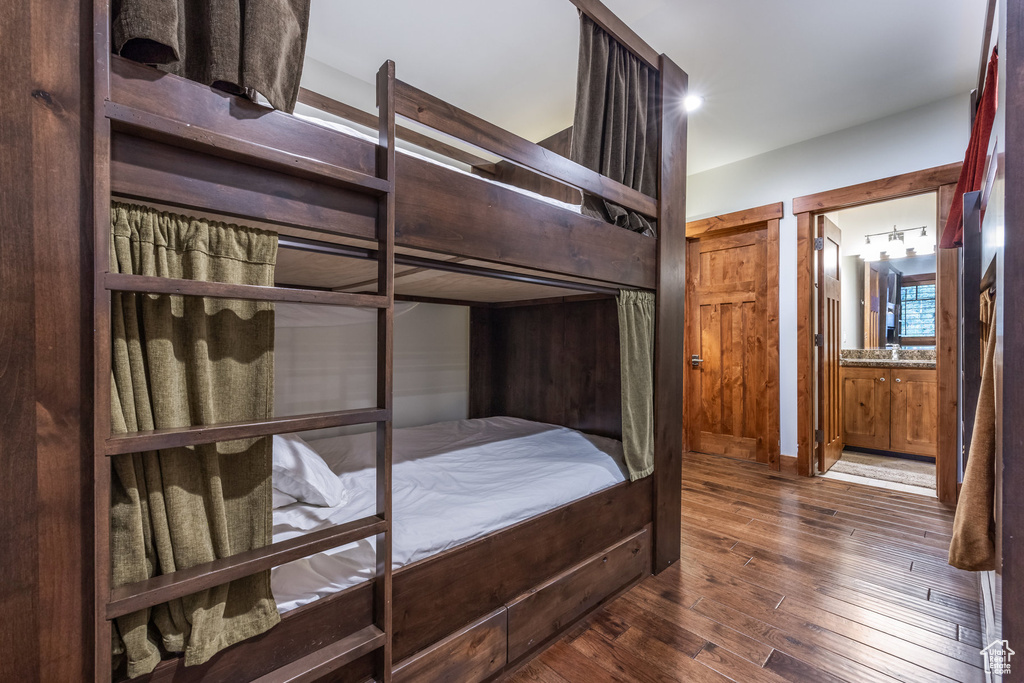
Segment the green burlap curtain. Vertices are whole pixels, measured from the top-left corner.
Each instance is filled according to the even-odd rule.
[[[995,388],[995,349],[997,336],[995,326],[995,301],[993,297],[983,296],[982,318],[987,321],[986,344],[983,357],[981,382],[968,458],[954,520],[953,532],[948,555],[949,565],[968,571],[988,571],[996,568],[994,507],[996,475],[995,471],[997,398]]]
[[[114,292],[112,299],[112,431],[118,433],[270,418],[273,410],[274,307],[270,303]],[[268,545],[272,540],[271,439],[261,438],[113,457],[111,525],[112,585],[116,587]],[[272,286],[278,239],[274,233],[159,212],[148,207],[112,204],[111,272],[265,286]],[[229,645],[267,630],[279,621],[268,571],[116,619],[114,651],[127,656],[129,677],[152,671],[162,652],[184,652],[186,665],[199,664]]]
[[[655,296],[649,292],[622,290],[617,297],[618,311],[621,375],[623,448],[625,459],[631,481],[635,481],[651,474],[654,469],[654,409],[653,404],[654,384],[653,371],[655,308]]]
[[[114,51],[132,60],[155,65],[164,70],[236,94],[242,94],[252,98],[258,91],[277,109],[292,112],[298,95],[307,35],[310,0],[114,0],[112,7],[112,35]]]
[[[657,195],[658,142],[657,121],[658,72],[644,63],[582,12],[576,102],[570,156],[573,161],[652,197]],[[583,209],[585,214],[637,232],[654,235],[656,228],[653,220],[598,197],[584,193]]]

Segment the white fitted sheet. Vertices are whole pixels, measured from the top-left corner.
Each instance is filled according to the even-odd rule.
[[[512,185],[495,181],[470,173],[455,165],[444,163],[435,158],[429,157],[401,147],[396,147],[399,153],[408,155],[471,177],[478,180],[503,187],[531,197],[538,200],[573,212],[578,214],[582,213],[582,205],[568,203],[549,197]],[[377,139],[347,125],[318,117],[295,113],[294,115],[303,120],[355,137],[378,144]]]
[[[626,480],[621,442],[568,429],[506,416],[440,423],[395,431],[393,441],[393,568],[399,568]],[[298,503],[274,510],[274,542],[374,514],[375,499],[374,440],[371,433],[309,441],[349,490],[349,504],[338,508],[320,508]],[[281,613],[374,577],[374,540],[366,539],[273,569],[271,585]]]

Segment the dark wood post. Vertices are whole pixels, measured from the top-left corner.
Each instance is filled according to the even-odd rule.
[[[688,75],[663,54],[660,58],[660,120],[661,126],[658,219],[658,256],[654,375],[655,379],[655,461],[653,506],[654,531],[653,572],[660,572],[679,559],[681,551],[681,466],[684,426],[684,305],[685,299],[687,114],[683,103],[688,85]]]

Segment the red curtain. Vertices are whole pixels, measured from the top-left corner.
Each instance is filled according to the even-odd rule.
[[[940,248],[953,248],[963,244],[963,196],[966,192],[979,191],[982,186],[990,138],[998,102],[998,55],[994,49],[988,65],[981,102],[973,125],[971,137],[949,215],[939,244]]]

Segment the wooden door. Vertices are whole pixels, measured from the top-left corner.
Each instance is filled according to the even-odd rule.
[[[888,265],[881,262],[864,262],[865,275],[864,280],[864,349],[885,348],[887,335],[887,325],[888,277],[890,269]]]
[[[936,457],[938,435],[937,407],[938,389],[936,370],[924,369],[893,369],[891,373],[892,379],[891,391],[892,397],[890,430],[891,434],[891,450],[898,452]]]
[[[689,364],[687,387],[688,415],[687,433],[690,450],[741,458],[767,464],[768,373],[767,231],[764,227],[721,236],[710,235],[689,241],[687,272],[687,351]]]
[[[890,370],[882,368],[848,366],[842,368],[843,382],[843,438],[845,445],[882,450],[890,450]]]
[[[818,331],[820,342],[818,346],[818,417],[819,441],[818,460],[819,472],[826,472],[840,459],[843,447],[842,420],[842,388],[840,382],[841,316],[840,280],[841,256],[841,230],[825,216],[818,216],[818,236],[821,248],[818,253]]]

